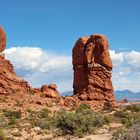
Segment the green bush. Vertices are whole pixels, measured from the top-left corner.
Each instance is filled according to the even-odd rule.
[[[140,105],[136,104],[132,104],[134,105],[127,105],[124,110],[125,112],[125,110],[129,110],[133,112],[140,112]]]
[[[29,122],[32,128],[33,127],[38,126],[39,122],[40,122],[38,114],[38,112],[36,112],[30,109],[28,109],[29,114],[28,119]]]
[[[91,111],[90,108],[91,107],[87,104],[80,104],[80,105],[77,109],[76,107],[76,112],[78,113],[81,112],[79,113],[84,113],[86,111]]]
[[[0,128],[0,140],[7,140],[6,135],[4,132],[4,130]]]
[[[52,127],[53,129],[53,124],[51,120],[48,120],[40,122],[39,126],[40,128],[50,130]]]
[[[114,114],[115,117],[122,118],[129,118],[129,114],[127,112],[121,111],[116,111]]]
[[[11,125],[16,125],[17,121],[17,120],[21,118],[21,112],[17,111],[13,111],[5,109],[3,110],[2,111],[5,119],[6,119],[5,123],[7,123],[7,127],[9,125],[13,126]]]
[[[17,123],[17,119],[13,116],[11,116],[9,120],[9,125],[16,125]]]
[[[6,122],[3,112],[0,112],[0,128],[2,128],[6,126]]]
[[[5,116],[6,117],[10,117],[8,118],[14,117],[16,119],[20,119],[21,117],[21,112],[19,111],[15,111],[7,110],[3,110],[3,112]]]
[[[83,105],[81,110],[81,106],[74,112],[69,112],[65,111],[58,113],[55,117],[55,119],[56,127],[60,129],[64,135],[66,134],[75,135],[81,137],[85,134],[91,134],[95,133],[95,130],[100,127],[109,122],[109,119],[105,116],[102,115],[98,113],[96,113],[86,107],[87,108],[83,109]]]
[[[105,110],[112,111],[113,109],[113,107],[111,103],[109,102],[105,102],[104,105],[103,110]]]
[[[45,108],[45,109],[40,110],[42,111],[34,111],[30,109],[28,109],[29,115],[28,119],[30,123],[31,127],[39,126],[40,128],[45,129],[51,129],[53,126],[53,117],[49,117],[49,110]]]
[[[41,110],[40,113],[41,117],[46,118],[48,118],[49,114],[49,110],[46,108],[45,108]]]
[[[123,111],[116,111],[114,114],[114,116],[118,118],[122,124],[123,123],[126,127],[129,127],[135,124],[140,124],[140,114],[139,113],[135,114],[137,113],[130,113]]]
[[[131,126],[133,122],[133,118],[129,115],[129,113],[122,111],[116,111],[114,114],[115,117],[119,118],[121,123],[122,123],[127,127]]]
[[[94,124],[95,120],[94,122],[94,118],[93,116],[85,115],[87,116],[83,115],[79,114],[81,113],[69,112],[65,112],[58,114],[56,120],[56,126],[62,130],[63,134],[68,134],[75,135],[73,134],[80,136],[85,133],[93,133],[95,129]]]

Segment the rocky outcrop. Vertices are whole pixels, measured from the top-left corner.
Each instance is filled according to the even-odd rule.
[[[6,34],[0,26],[0,52],[4,51],[4,50],[6,47]]]
[[[113,90],[113,88],[111,78],[112,62],[109,53],[109,46],[106,37],[100,34],[94,34],[96,35],[87,36],[80,38],[76,43],[73,49],[73,63],[74,77],[74,81],[73,85],[74,89],[74,94],[78,96],[81,100],[93,100],[104,101],[108,101],[112,102],[115,101]]]
[[[14,71],[12,64],[2,56],[0,56],[0,94],[8,94],[13,93],[24,92],[28,92],[32,90],[32,89],[27,82],[22,79],[19,77],[17,77]]]
[[[29,93],[33,94],[36,93],[45,94],[46,96],[47,97],[56,98],[60,97],[60,95],[56,88],[57,88],[56,85],[52,84],[48,86],[47,85],[40,87],[42,88],[37,88],[35,89],[30,86],[26,81],[19,77],[18,77],[14,71],[13,65],[9,62],[11,61],[5,60],[5,58],[3,52],[6,47],[6,35],[2,28],[0,26],[0,94],[6,94]]]
[[[58,91],[57,90],[57,86],[55,84],[52,84],[48,85],[43,85],[41,88],[41,92],[47,97],[56,98],[60,98],[60,95]]]
[[[0,94],[7,94],[21,92],[21,91],[24,92],[31,91],[32,89],[27,82],[20,78],[16,76],[16,75],[13,68],[12,63],[11,65],[10,61],[6,60],[5,59],[3,52],[6,47],[6,35],[2,28],[0,26],[0,54],[1,52],[0,57]]]

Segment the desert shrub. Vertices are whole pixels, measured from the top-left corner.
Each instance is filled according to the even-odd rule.
[[[55,119],[56,127],[60,129],[61,130],[63,135],[67,134],[74,135],[81,137],[85,134],[91,134],[95,133],[95,130],[99,127],[103,126],[105,124],[109,121],[107,117],[102,115],[98,113],[93,112],[93,111],[86,107],[81,106],[74,112],[70,112],[66,111],[60,112],[56,115]]]
[[[115,117],[122,118],[129,118],[129,114],[127,112],[121,111],[116,111],[114,114]]]
[[[133,125],[134,121],[133,118],[122,118],[121,121],[124,125],[125,127],[129,127]]]
[[[49,110],[45,108],[45,109],[40,110],[42,111],[34,111],[30,109],[28,109],[29,114],[28,119],[31,126],[32,127],[38,126],[43,129],[51,129],[53,126],[53,117],[50,117],[49,114]]]
[[[133,118],[129,115],[129,113],[122,111],[116,111],[114,114],[114,116],[120,119],[121,123],[122,123],[127,127],[131,126],[133,122]]]
[[[112,111],[113,109],[113,107],[111,103],[109,102],[105,102],[104,105],[103,110],[105,110]]]
[[[45,108],[41,110],[40,113],[41,117],[46,118],[48,118],[49,114],[49,110],[46,108]]]
[[[40,121],[38,116],[38,112],[36,112],[30,109],[27,110],[29,114],[28,119],[29,122],[32,128],[33,127],[38,126],[39,121]]]
[[[138,115],[134,115],[133,117],[135,124],[140,124],[140,114],[136,114]]]
[[[114,121],[114,119],[112,115],[105,115],[104,118],[104,124],[110,123]]]
[[[6,135],[4,132],[4,130],[0,128],[0,140],[7,140]]]
[[[10,117],[9,121],[9,125],[16,125],[17,123],[17,119],[13,116],[14,117]]]
[[[114,132],[112,136],[114,136],[110,139],[113,140],[139,140],[140,138],[140,125],[135,124],[135,125],[132,126],[128,129],[127,130],[123,128],[121,128]]]
[[[129,110],[133,112],[140,112],[140,105],[136,104],[132,104],[134,105],[128,105],[124,108],[124,112],[126,110]]]
[[[9,125],[13,126],[11,125],[16,125],[17,121],[17,120],[21,118],[21,112],[17,111],[13,111],[5,109],[2,111],[7,123],[7,127]],[[7,119],[8,119],[8,120],[7,121]]]
[[[80,104],[80,105],[77,109],[76,107],[76,112],[79,113],[84,113],[86,111],[91,111],[90,108],[91,107],[87,104]]]
[[[120,122],[124,124],[126,127],[130,127],[135,124],[140,124],[140,114],[139,113],[135,114],[136,113],[130,113],[123,111],[116,111],[114,114],[115,117],[119,118]]]
[[[7,109],[3,110],[3,112],[5,116],[6,117],[10,117],[8,118],[14,117],[16,119],[20,119],[21,117],[21,112],[19,111],[17,111],[5,110]]]
[[[81,137],[85,134],[91,134],[95,132],[95,130],[110,122],[110,118],[111,117],[92,111],[88,105],[81,105],[74,111],[68,112],[70,111],[63,110],[59,112],[57,112],[51,116],[50,117],[49,112],[47,109],[43,109],[40,111],[35,112],[35,111],[30,110],[28,111],[29,113],[28,119],[31,125],[31,127],[39,126],[41,129],[54,130],[59,130],[59,134],[66,135],[68,134],[77,136]],[[63,133],[60,133],[61,132]]]
[[[62,130],[63,134],[68,134],[75,135],[73,134],[80,136],[85,133],[93,133],[95,129],[94,126],[94,117],[92,117],[88,115],[84,116],[86,115],[81,115],[80,113],[70,112],[62,112],[64,113],[60,112],[62,113],[57,114],[56,122],[56,126]]]
[[[6,126],[6,122],[3,112],[0,112],[0,128],[2,128]]]
[[[43,123],[40,123],[39,127],[40,125],[40,128],[50,130],[55,127],[54,126],[53,120],[45,120],[47,121],[43,121]]]

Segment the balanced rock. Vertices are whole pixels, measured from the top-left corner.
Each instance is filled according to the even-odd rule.
[[[113,88],[111,78],[112,63],[109,52],[109,45],[107,40],[106,37],[100,34],[96,34],[94,35],[82,37],[77,41],[73,49],[73,60],[74,80],[73,86],[74,90],[74,94],[78,96],[81,100],[90,100],[115,101]]]

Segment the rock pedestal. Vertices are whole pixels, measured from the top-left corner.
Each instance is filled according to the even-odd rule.
[[[100,34],[94,34],[96,35],[87,36],[79,38],[75,45],[73,49],[73,60],[74,80],[73,86],[74,90],[74,94],[78,96],[81,100],[94,100],[111,101],[111,102],[115,101],[112,84],[111,77],[112,63],[109,52],[109,45],[107,40],[106,37]]]

